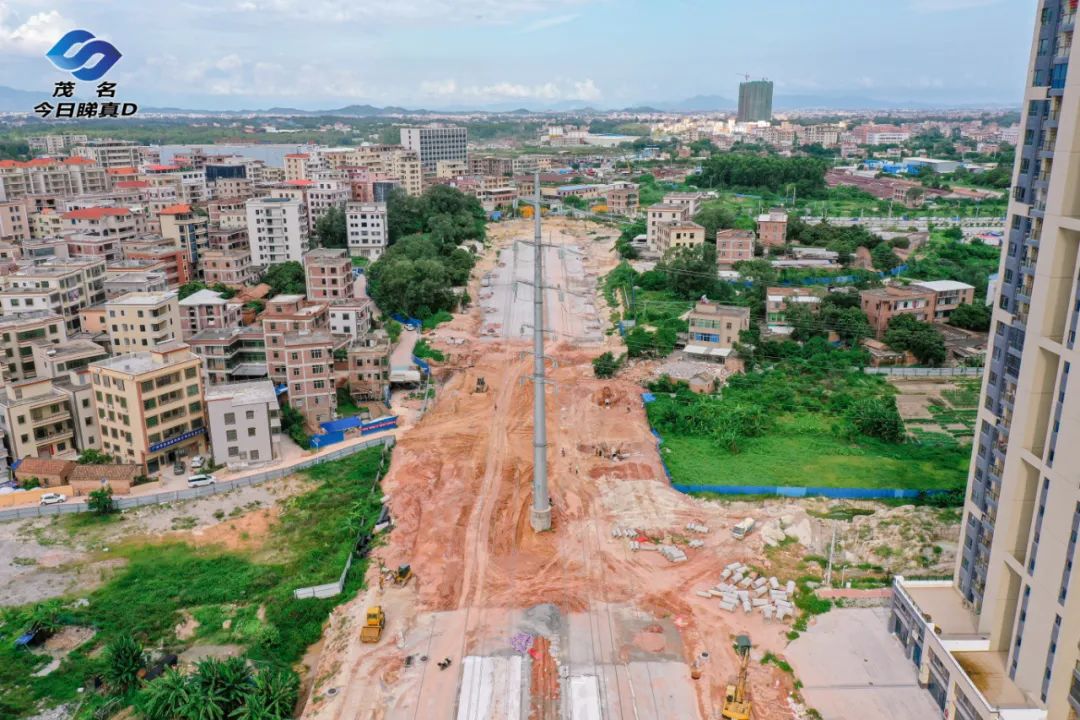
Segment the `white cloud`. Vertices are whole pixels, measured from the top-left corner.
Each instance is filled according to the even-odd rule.
[[[579,14],[564,14],[566,15],[552,16],[539,19],[531,23],[521,30],[522,34],[526,34],[536,32],[569,23],[577,19]]]
[[[7,53],[33,55],[46,52],[69,28],[68,23],[58,11],[54,10],[33,14],[22,23],[6,2],[0,2],[0,52]]]
[[[305,97],[341,98],[351,100],[374,97],[377,93],[348,70],[314,63],[286,64],[270,61],[247,61],[234,53],[215,58],[205,58],[195,62],[182,62],[173,55],[162,55],[150,59],[143,72],[143,80],[151,79],[160,84],[163,80],[181,87],[195,87],[217,96],[249,96],[290,98]]]
[[[550,81],[533,85],[506,81],[484,84],[473,84],[463,85],[452,79],[423,81],[419,87],[420,95],[424,97],[450,98],[455,97],[486,101],[526,99],[550,101],[563,100],[578,100],[591,101],[601,98],[601,91],[592,79],[576,81]]]

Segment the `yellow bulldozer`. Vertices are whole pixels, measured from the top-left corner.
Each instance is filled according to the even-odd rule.
[[[381,638],[382,632],[385,626],[385,615],[381,606],[372,606],[367,608],[365,623],[361,630],[360,638],[363,643],[378,643]]]
[[[738,635],[735,642],[735,650],[740,659],[738,676],[735,684],[726,686],[725,699],[721,716],[726,720],[750,720],[752,707],[748,694],[747,681],[751,644],[750,638],[745,635]]]

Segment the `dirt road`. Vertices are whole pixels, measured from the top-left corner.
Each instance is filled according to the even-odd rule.
[[[622,380],[601,381],[593,377],[590,361],[601,349],[565,340],[548,346],[555,389],[547,397],[553,532],[535,535],[529,525],[532,456],[529,342],[482,333],[490,321],[482,306],[439,330],[435,344],[452,339],[449,367],[438,371],[438,399],[423,420],[399,439],[384,486],[396,526],[377,555],[388,566],[411,562],[418,578],[406,588],[380,588],[374,568],[368,578],[370,591],[333,613],[303,717],[321,720],[483,718],[662,720],[717,717],[725,686],[736,672],[731,636],[748,631],[759,651],[783,649],[786,626],[755,615],[730,614],[694,592],[717,584],[724,566],[736,560],[763,562],[759,537],[738,544],[727,530],[745,514],[681,495],[668,487],[636,385]],[[595,277],[613,264],[609,238],[601,242],[583,236],[580,223],[555,224],[545,236],[579,260],[565,280],[592,291]],[[751,673],[758,720],[791,717],[786,701],[791,679],[773,667],[754,662]],[[684,547],[688,561],[674,565],[655,552],[632,552],[627,538],[612,536],[617,526]],[[367,605],[381,604],[387,613],[387,629],[379,645],[360,644],[357,633]],[[554,292],[548,317],[571,334],[580,296]],[[710,526],[700,548],[687,548],[685,526],[692,521]],[[499,243],[529,232],[527,223],[500,226]],[[493,253],[479,266],[478,277],[502,262]],[[701,662],[702,679],[690,680],[690,666]],[[478,377],[486,379],[488,393],[474,393]]]

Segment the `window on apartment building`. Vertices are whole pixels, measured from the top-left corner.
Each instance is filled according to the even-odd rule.
[[[224,413],[224,420],[225,424],[235,424],[236,421],[234,413]]]
[[[230,446],[228,449],[228,457],[235,457],[239,455],[239,448],[235,446]]]
[[[227,441],[236,441],[238,436],[237,431],[235,430],[227,430],[226,437]]]
[[[247,410],[245,414],[247,420],[253,420],[255,416],[255,412],[252,410]]]

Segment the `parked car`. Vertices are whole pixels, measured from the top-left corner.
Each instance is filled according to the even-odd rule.
[[[182,461],[178,461],[174,463],[173,468],[174,475],[183,475],[186,470],[184,463]]]
[[[188,486],[192,488],[207,486],[216,483],[216,479],[213,475],[207,474],[196,474],[188,477],[187,482]]]
[[[40,498],[40,505],[48,505],[62,503],[66,502],[67,499],[65,495],[58,493],[45,493]]]
[[[191,463],[191,470],[197,470],[203,467],[206,461],[204,457],[200,455],[197,455],[192,458]]]

